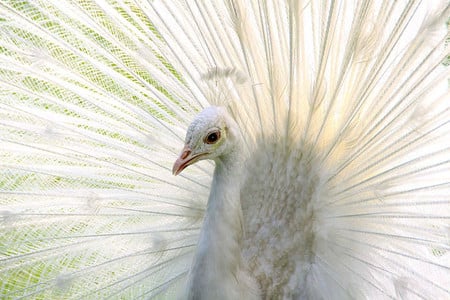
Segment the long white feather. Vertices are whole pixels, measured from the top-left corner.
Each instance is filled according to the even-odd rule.
[[[245,251],[257,279],[266,286],[262,294],[287,297],[445,299],[450,297],[450,158],[449,68],[445,66],[447,31],[445,25],[450,15],[447,1],[281,1],[234,0],[220,1],[55,1],[10,1],[0,2],[0,296],[5,299],[120,298],[174,298],[184,286],[193,255],[208,194],[213,165],[203,161],[176,178],[171,175],[170,168],[182,144],[185,129],[196,113],[210,104],[227,106],[245,135],[245,155],[250,155],[259,162],[249,169],[244,210],[256,216],[246,219],[249,244]],[[267,276],[281,268],[286,276]],[[286,212],[293,213],[292,219],[285,219]]]

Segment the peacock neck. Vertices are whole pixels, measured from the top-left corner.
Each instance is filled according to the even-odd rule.
[[[238,159],[234,159],[234,155],[230,154],[229,156],[223,157],[216,159],[216,165],[215,169],[205,217],[205,221],[210,221],[209,225],[222,226],[221,222],[233,222],[237,219],[241,220],[240,188],[240,164]],[[229,230],[226,234],[230,234]]]
[[[232,153],[226,156],[216,159],[216,165],[210,194],[195,257],[190,276],[189,299],[232,299],[240,295],[233,295],[230,291],[238,291],[236,286],[242,262],[241,255],[242,223],[242,212],[240,200],[240,162],[235,155]]]

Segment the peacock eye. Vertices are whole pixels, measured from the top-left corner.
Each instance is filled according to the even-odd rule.
[[[206,136],[206,137],[204,141],[208,144],[213,144],[217,142],[220,138],[220,131],[215,131],[210,133]]]

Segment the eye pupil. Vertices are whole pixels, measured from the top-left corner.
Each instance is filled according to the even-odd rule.
[[[218,130],[217,132],[213,132],[207,135],[206,139],[206,143],[211,144],[215,143],[216,142],[217,142],[220,137],[220,133]]]
[[[211,142],[215,142],[217,139],[218,138],[216,133],[211,133],[213,134],[208,135],[208,141]]]

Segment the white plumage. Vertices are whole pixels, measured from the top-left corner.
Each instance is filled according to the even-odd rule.
[[[447,1],[280,1],[233,0],[219,1],[11,1],[0,2],[0,296],[6,299],[89,299],[110,298],[121,299],[193,297],[287,299],[450,299],[450,124],[448,50],[445,46],[449,8]],[[220,181],[221,159],[216,159],[216,175],[212,183],[214,164],[205,161],[197,163],[175,178],[170,170],[183,144],[186,128],[200,111],[209,106],[224,106],[205,110],[200,116],[220,114],[240,131],[240,146],[225,180]],[[194,121],[186,136],[202,133],[203,122]],[[214,196],[238,201],[211,201]]]
[[[240,190],[241,186],[242,162],[242,140],[238,125],[229,115],[224,108],[210,107],[201,112],[190,126],[185,141],[185,147],[174,165],[173,172],[177,175],[187,166],[204,159],[213,159],[216,165],[210,193],[200,234],[188,280],[186,295],[187,299],[258,299],[259,289],[255,278],[249,273],[248,264],[249,257],[243,257],[243,249],[244,229]],[[245,194],[242,197],[250,197],[253,195]]]

